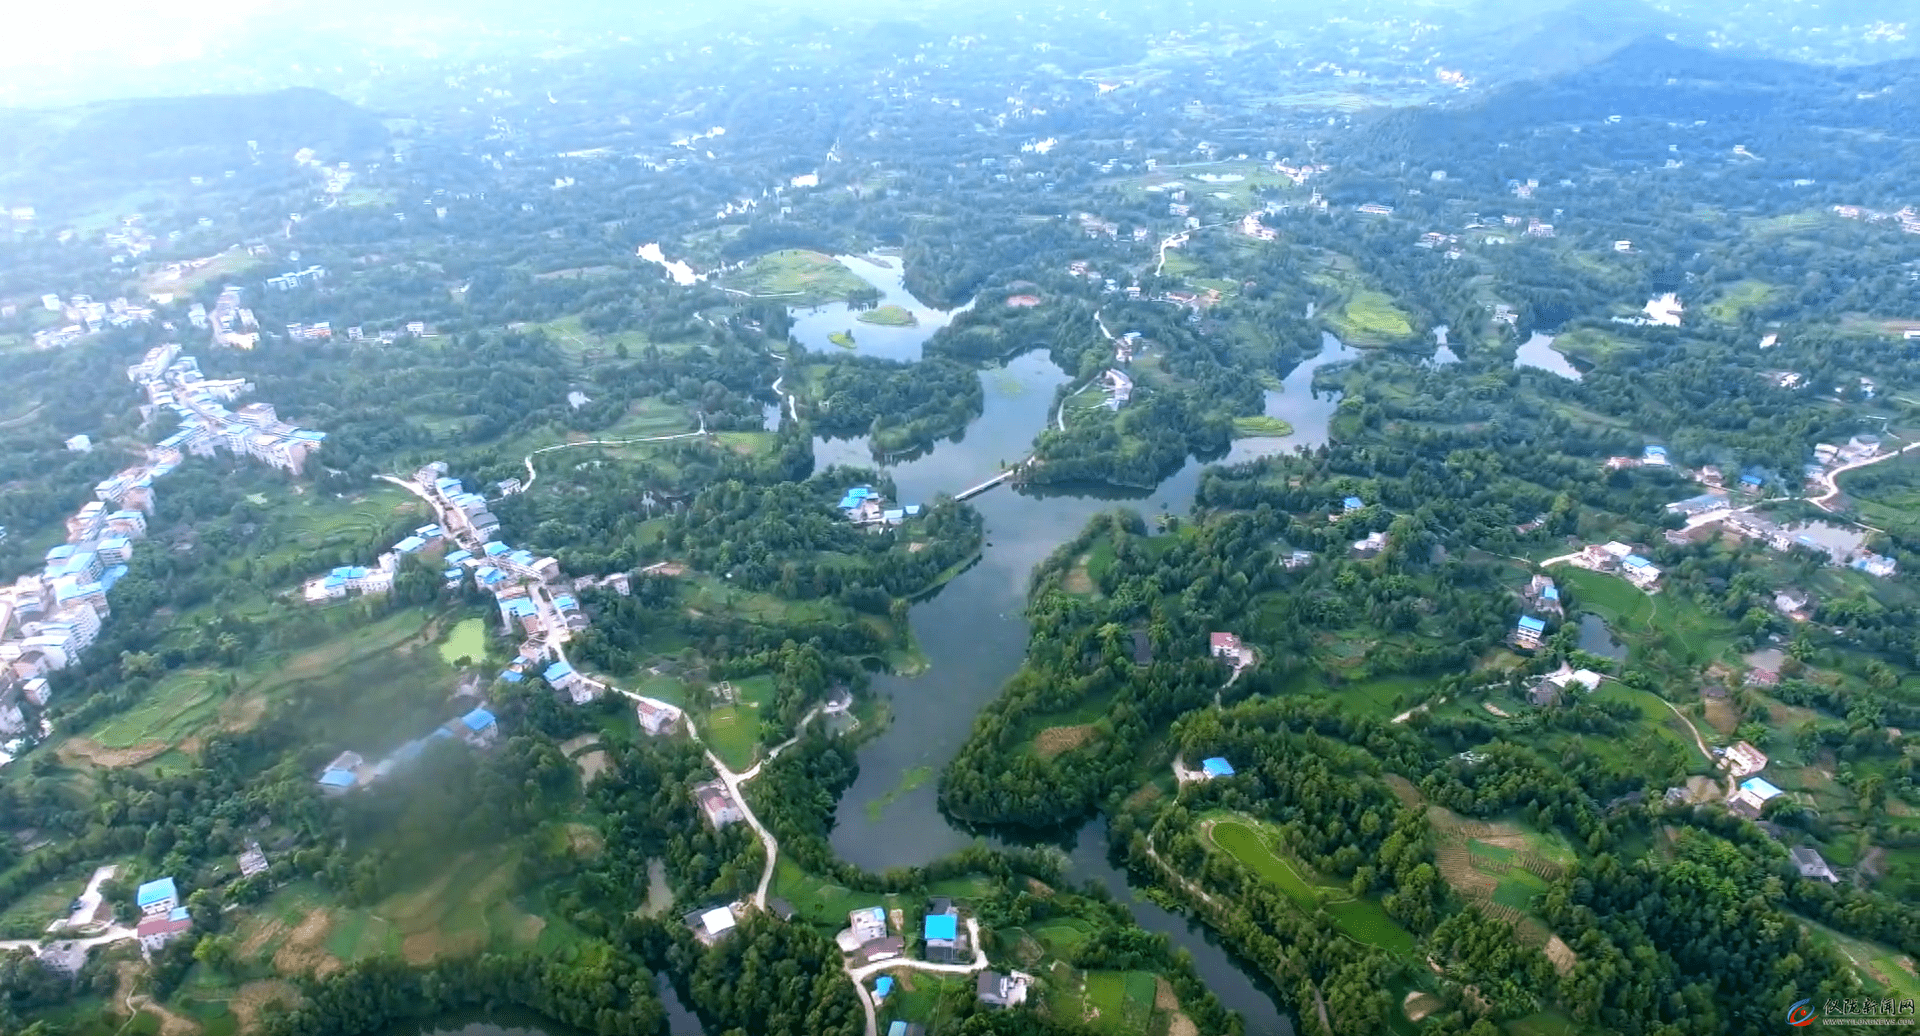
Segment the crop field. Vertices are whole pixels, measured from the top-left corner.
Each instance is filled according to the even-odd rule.
[[[223,696],[220,677],[215,673],[205,670],[185,670],[171,673],[157,685],[147,699],[134,708],[111,719],[91,733],[92,740],[109,748],[130,748],[142,743],[157,740],[169,745],[179,743],[214,717]]]
[[[1348,344],[1355,346],[1383,345],[1409,337],[1413,332],[1410,318],[1395,305],[1392,297],[1377,291],[1363,288],[1353,291],[1344,305],[1329,316],[1329,322],[1335,334]]]
[[[375,546],[385,549],[379,540],[407,520],[419,524],[432,519],[426,504],[397,486],[382,482],[344,499],[310,491],[277,493],[270,497],[267,517],[255,541],[270,548],[258,557],[256,565],[263,568],[286,563],[320,549],[335,548],[357,555]]]

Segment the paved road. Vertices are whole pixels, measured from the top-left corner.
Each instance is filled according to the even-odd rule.
[[[702,437],[707,434],[703,412],[700,416],[701,427],[697,431],[658,436],[611,440],[589,440],[561,443],[534,450],[522,460],[528,473],[528,478],[521,492],[531,488],[537,478],[537,472],[533,464],[533,458],[541,454],[564,449],[587,446],[621,446],[670,441]]]
[[[71,942],[82,949],[130,939],[136,936],[135,928],[114,926],[109,928],[102,934],[80,939],[69,939],[53,935],[41,940],[0,940],[0,952],[23,948],[36,951],[43,945],[50,943],[63,943]]]
[[[940,964],[908,958],[893,958],[858,967],[847,966],[844,970],[854,985],[865,1014],[865,1036],[878,1036],[878,1030],[876,1006],[864,983],[865,979],[879,973],[895,969],[959,975],[973,974],[988,968],[989,962],[981,946],[980,932],[977,920],[969,916],[966,921],[975,958],[971,964]]]
[[[1920,447],[1920,442],[1915,442],[1892,452],[1880,454],[1874,457],[1842,465],[1817,477],[1828,489],[1821,497],[1811,498],[1810,502],[1824,510],[1832,512],[1831,501],[1840,495],[1841,491],[1837,484],[1837,477],[1847,472],[1895,458],[1909,451]]]

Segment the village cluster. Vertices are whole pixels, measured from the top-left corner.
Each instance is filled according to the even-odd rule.
[[[460,480],[449,477],[444,461],[421,468],[406,486],[427,501],[440,519],[419,527],[381,554],[373,566],[343,566],[308,581],[301,592],[308,602],[322,603],[355,594],[388,592],[404,558],[417,557],[440,566],[442,584],[450,590],[469,585],[493,597],[504,635],[520,638],[514,659],[496,678],[505,684],[518,684],[535,675],[576,704],[587,704],[606,690],[605,685],[577,671],[565,657],[564,645],[589,624],[575,592],[582,585],[608,585],[626,593],[628,580],[565,580],[553,556],[537,556],[492,538],[500,528],[485,496],[468,491]],[[434,740],[459,740],[480,748],[492,743],[497,729],[497,717],[482,704],[422,737],[404,744],[379,763],[370,765],[357,752],[343,751],[317,778],[322,788],[335,794],[371,784],[414,759]],[[668,734],[679,724],[681,711],[669,703],[633,695],[641,728],[651,735]],[[712,809],[696,788],[695,796],[717,827],[740,817],[721,785],[722,809]],[[519,480],[508,479],[494,487],[504,496],[520,490]],[[477,696],[480,687],[473,683],[465,691]]]
[[[136,541],[144,537],[155,505],[154,481],[174,470],[187,455],[210,456],[222,449],[296,473],[325,440],[325,433],[301,429],[277,420],[270,404],[253,403],[231,412],[224,404],[253,386],[239,379],[211,381],[203,377],[194,358],[180,355],[178,344],[157,346],[128,369],[128,378],[146,393],[145,416],[168,410],[179,420],[179,429],[146,451],[142,461],[96,484],[95,497],[66,521],[66,542],[47,551],[42,572],[24,576],[0,592],[0,698],[0,734],[20,735],[29,729],[22,701],[44,708],[50,695],[46,674],[66,668],[97,638],[103,621],[111,615],[106,594],[127,572]],[[69,450],[92,450],[91,439],[81,434],[67,440]]]

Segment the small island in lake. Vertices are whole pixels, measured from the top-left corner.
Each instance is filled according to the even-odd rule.
[[[1279,437],[1293,434],[1295,428],[1285,419],[1264,415],[1234,417],[1233,424],[1235,437]]]
[[[831,332],[828,337],[832,343],[842,348],[850,350],[856,348],[856,344],[851,329],[843,331]]]
[[[897,304],[887,304],[859,313],[857,319],[862,322],[884,326],[897,327],[909,327],[917,325],[917,317],[909,310]]]

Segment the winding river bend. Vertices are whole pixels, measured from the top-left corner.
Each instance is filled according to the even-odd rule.
[[[892,725],[860,750],[861,775],[841,801],[832,843],[840,856],[870,871],[925,863],[970,844],[977,837],[948,823],[936,804],[937,775],[963,744],[976,714],[994,700],[1025,658],[1028,634],[1024,613],[1029,576],[1036,566],[1098,513],[1122,503],[1143,513],[1185,514],[1192,504],[1204,463],[1193,459],[1148,494],[1095,488],[1045,490],[996,489],[971,500],[986,520],[986,545],[981,561],[910,611],[910,627],[932,667],[922,676],[881,675],[874,690],[892,701]],[[985,396],[984,413],[964,433],[913,459],[883,465],[905,500],[923,500],[976,483],[1009,462],[1025,457],[1050,416],[1055,390],[1069,379],[1042,351],[1035,349],[980,373]],[[1109,864],[1104,829],[1098,823],[1081,829],[1068,847],[1074,879],[1095,879],[1129,904],[1139,922],[1191,951],[1201,974],[1228,1007],[1244,1015],[1250,1036],[1290,1036],[1292,1027],[1271,998],[1202,931],[1182,917],[1133,895],[1123,874]],[[1280,390],[1266,392],[1265,412],[1292,425],[1290,436],[1238,439],[1220,463],[1236,463],[1325,443],[1339,394],[1312,392],[1314,371],[1359,355],[1328,334],[1321,351],[1291,371]],[[917,360],[922,343],[947,321],[926,318],[915,328],[854,330],[861,352],[867,352],[872,330],[891,330],[884,356]],[[865,439],[815,439],[816,466],[875,463]],[[793,336],[812,351],[829,351],[828,333],[845,329],[847,317],[810,319],[798,312]],[[889,303],[905,305],[896,270],[880,276],[869,264],[854,260],[847,266],[883,289]]]

